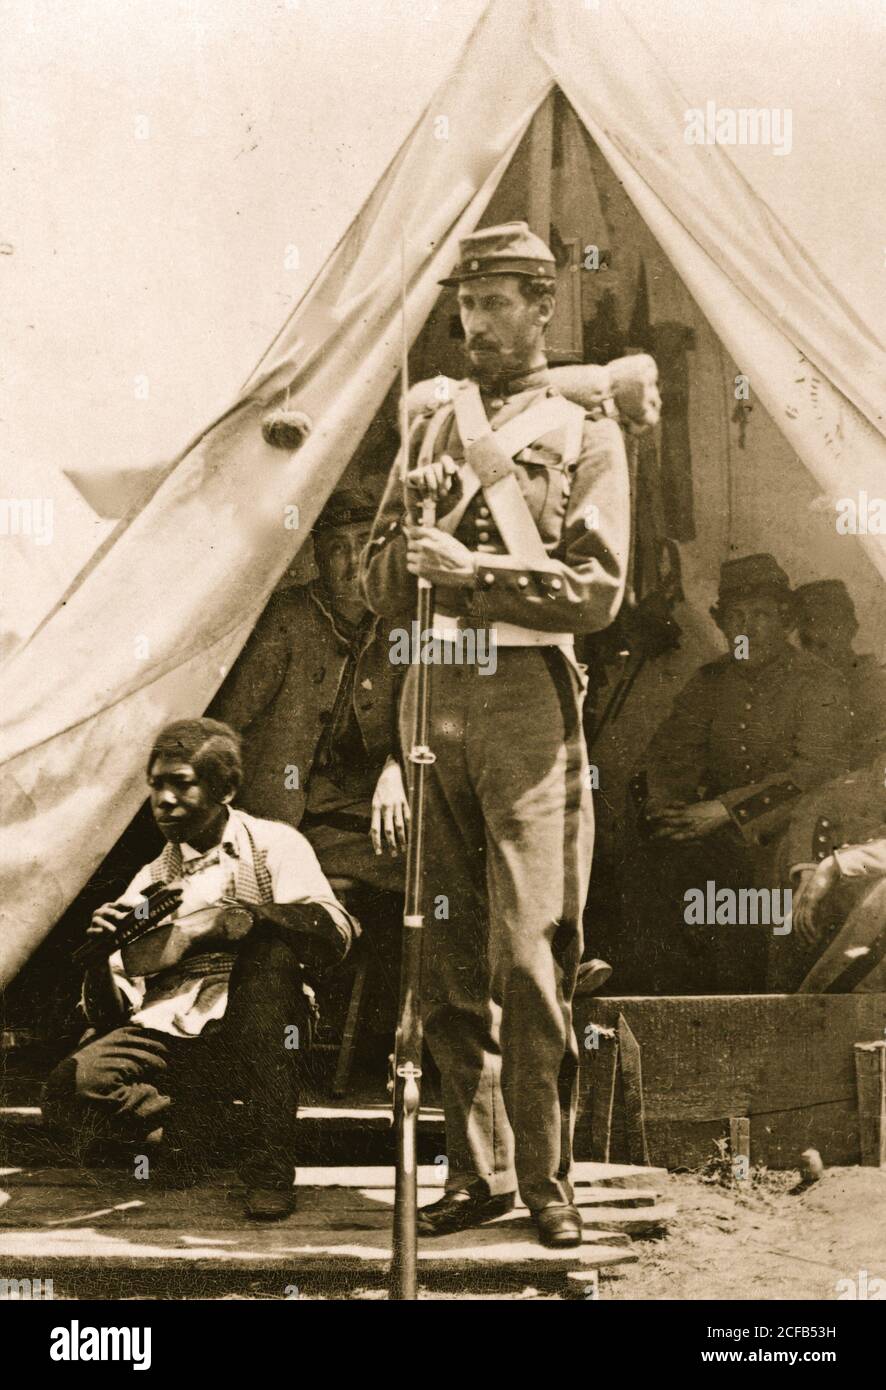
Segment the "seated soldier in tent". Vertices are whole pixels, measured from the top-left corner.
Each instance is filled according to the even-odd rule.
[[[851,768],[863,767],[880,752],[886,722],[886,672],[872,653],[855,653],[852,643],[859,626],[853,602],[844,583],[833,578],[804,584],[795,590],[798,607],[797,635],[802,646],[842,674],[849,690],[852,725]]]
[[[137,874],[123,896],[96,911],[88,934],[98,951],[86,970],[82,1004],[94,1031],[49,1077],[44,1098],[47,1120],[82,1141],[92,1134],[130,1139],[155,1151],[172,1181],[195,1180],[206,1170],[206,1097],[244,1100],[245,1137],[238,1155],[239,1172],[246,1189],[246,1214],[255,1219],[278,1219],[291,1212],[300,1060],[309,1045],[315,1007],[311,982],[346,956],[355,924],[336,899],[307,840],[290,826],[253,817],[231,807],[242,773],[239,736],[227,726],[206,718],[171,723],[156,737],[146,765],[152,813],[166,843],[161,855]],[[130,939],[127,928],[147,918],[149,905],[164,884],[172,891],[166,913],[148,932]],[[127,923],[126,941],[113,951],[117,929]],[[230,1128],[230,1110],[220,1132]]]
[[[730,647],[726,655],[701,667],[678,696],[671,713],[656,733],[645,755],[645,795],[627,892],[628,923],[637,936],[625,945],[635,973],[623,986],[667,993],[754,992],[764,988],[768,937],[773,928],[737,920],[720,924],[688,912],[688,891],[731,890],[729,899],[737,904],[739,890],[774,887],[773,848],[801,794],[844,768],[849,725],[848,696],[842,677],[815,657],[788,644],[795,620],[788,578],[770,554],[730,560],[722,565],[718,603],[711,611]]]
[[[359,556],[368,539],[378,500],[364,483],[362,489],[342,489],[331,497],[313,532],[317,572],[307,585],[288,583],[278,586],[210,711],[243,732],[245,769],[242,802],[249,811],[287,821],[307,835],[327,876],[349,878],[387,892],[402,891],[409,810],[397,750],[397,705],[404,667],[393,664],[381,620],[368,611],[359,589]]]
[[[886,835],[886,787],[884,783],[884,762],[882,752],[864,768],[856,769],[807,794],[797,803],[779,850],[781,883],[792,887],[795,909],[803,904],[798,917],[795,911],[792,932],[772,942],[769,966],[769,987],[778,992],[795,991],[814,966],[822,951],[872,889],[869,876],[839,872],[845,846],[882,841]],[[881,726],[881,739],[886,743],[886,725]]]

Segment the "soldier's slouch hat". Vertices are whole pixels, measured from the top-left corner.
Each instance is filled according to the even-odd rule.
[[[798,606],[798,615],[823,624],[833,621],[839,622],[850,621],[858,625],[854,603],[844,582],[837,579],[820,579],[798,586],[793,593]]]
[[[721,567],[717,604],[710,611],[717,622],[730,602],[754,594],[768,594],[788,606],[793,617],[794,597],[787,574],[769,552],[740,557],[724,562]]]
[[[381,494],[380,489],[370,487],[362,482],[358,485],[339,488],[330,497],[315,523],[314,531],[323,532],[352,524],[373,521],[377,512]]]

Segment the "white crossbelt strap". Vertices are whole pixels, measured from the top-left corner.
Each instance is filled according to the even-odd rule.
[[[461,470],[462,495],[456,507],[437,524],[451,533],[456,529],[473,497],[482,488],[495,523],[508,551],[531,565],[547,560],[547,553],[511,466],[513,456],[553,429],[582,423],[584,413],[560,396],[546,397],[495,431],[491,429],[477,384],[469,382],[460,385],[454,400],[455,415],[466,459]]]

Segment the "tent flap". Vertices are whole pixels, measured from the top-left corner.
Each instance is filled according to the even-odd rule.
[[[561,87],[698,304],[804,462],[830,494],[883,486],[886,368],[874,328],[846,304],[806,243],[795,209],[777,206],[723,148],[687,144],[681,137],[686,105],[668,71],[668,55],[654,50],[629,18],[627,6],[492,0],[461,55],[367,202],[229,411],[196,439],[138,510],[118,526],[41,628],[0,669],[0,816],[5,827],[0,930],[0,986],[12,977],[113,845],[143,797],[143,758],[149,740],[161,722],[205,709],[245,641],[261,609],[345,468],[395,377],[400,349],[400,243],[405,245],[408,333],[413,342],[436,302],[438,282],[456,260],[458,239],[477,226],[534,113],[555,82]],[[285,388],[316,425],[302,449],[290,456],[265,444],[259,427],[266,403]],[[864,537],[873,561],[886,577],[883,537]]]

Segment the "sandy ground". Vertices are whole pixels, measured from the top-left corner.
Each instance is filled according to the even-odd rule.
[[[830,1169],[806,1191],[791,1193],[799,1174],[771,1174],[726,1186],[704,1182],[695,1174],[671,1175],[662,1195],[678,1204],[679,1215],[666,1239],[637,1242],[640,1260],[602,1283],[602,1297],[619,1299],[737,1299],[741,1300],[792,1299],[834,1300],[852,1293],[853,1288],[840,1280],[853,1280],[856,1294],[877,1292],[870,1282],[878,1277],[883,1280],[881,1295],[886,1301],[886,1170],[856,1167]],[[867,1270],[867,1287],[859,1275]]]

